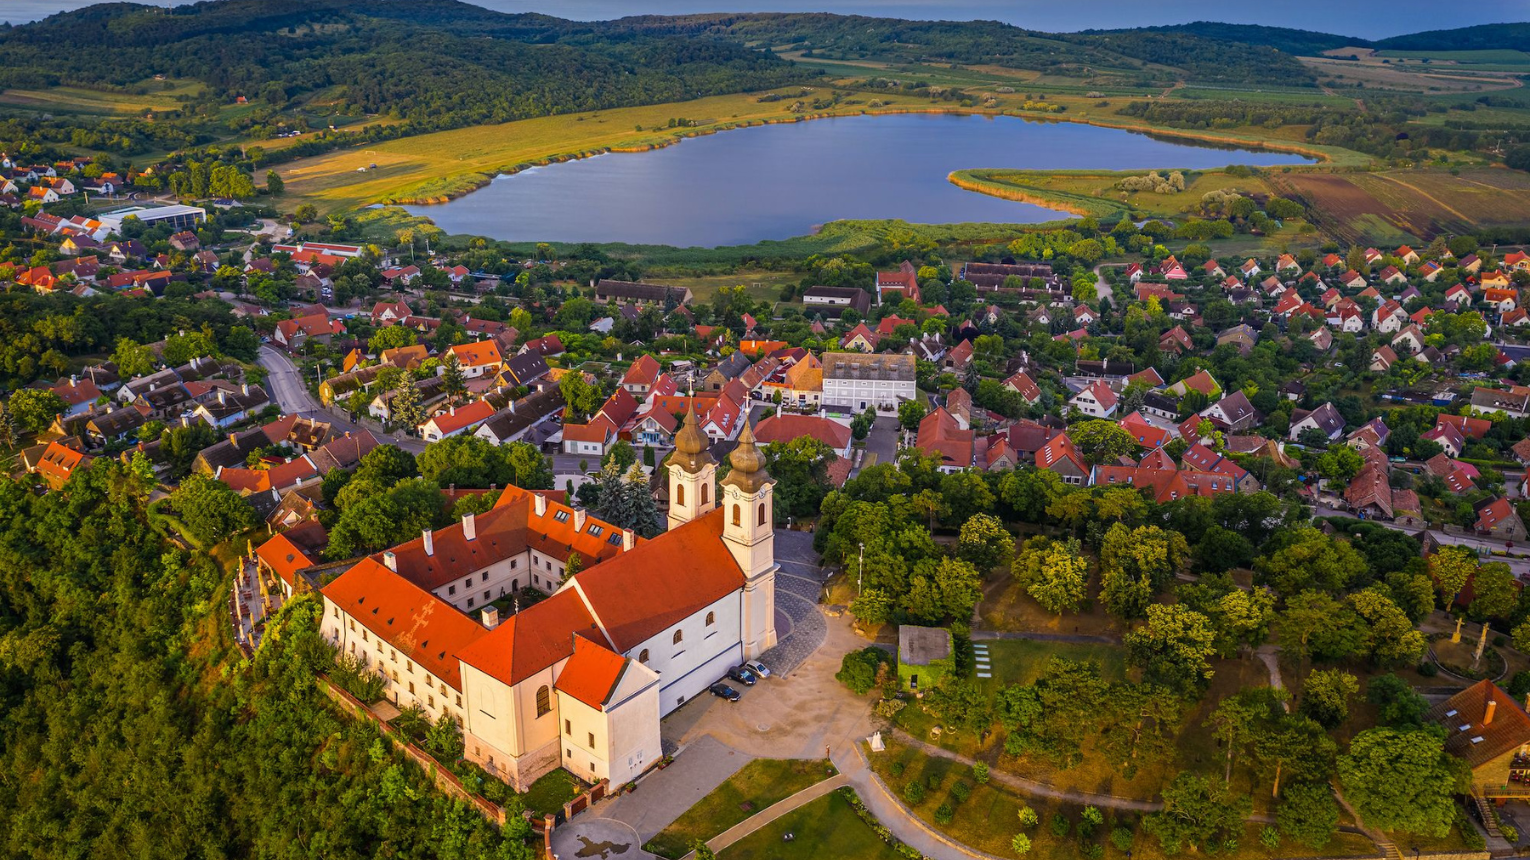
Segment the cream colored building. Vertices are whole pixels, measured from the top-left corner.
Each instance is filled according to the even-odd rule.
[[[668,467],[671,503],[667,531],[647,542],[536,493],[508,487],[494,509],[364,560],[325,588],[324,637],[385,677],[388,697],[401,706],[420,705],[433,719],[445,712],[463,725],[466,757],[520,790],[559,766],[588,781],[629,782],[661,758],[659,719],[720,680],[731,666],[757,657],[776,643],[774,620],[773,486],[750,428],[745,427],[730,458],[732,471],[720,482],[693,412],[676,435],[676,451]],[[550,596],[500,622],[496,608],[483,606],[529,586]],[[577,552],[585,569],[565,577],[569,559]]]

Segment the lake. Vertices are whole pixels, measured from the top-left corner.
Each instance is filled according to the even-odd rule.
[[[946,179],[950,171],[967,168],[1081,169],[1217,168],[1231,164],[1272,165],[1309,163],[1311,159],[1291,154],[1198,146],[1125,131],[1073,123],[1033,122],[1018,118],[929,114],[893,114],[822,119],[738,129],[690,139],[666,148],[636,153],[614,153],[499,176],[484,188],[442,205],[405,207],[451,233],[482,235],[510,241],[611,242],[713,247],[803,236],[827,221],[847,219],[901,219],[918,223],[1034,223],[1068,216],[1040,206],[960,190]]]

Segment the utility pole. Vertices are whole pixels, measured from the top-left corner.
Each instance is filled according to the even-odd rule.
[[[864,541],[859,544],[859,566],[857,596],[860,597],[863,587],[864,565]]]

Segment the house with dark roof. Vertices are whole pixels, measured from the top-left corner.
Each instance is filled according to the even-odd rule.
[[[1470,771],[1470,792],[1489,799],[1500,797],[1523,797],[1525,784],[1530,781],[1530,718],[1517,700],[1498,687],[1493,681],[1483,680],[1431,707],[1425,714],[1425,720],[1443,730],[1445,752],[1465,762]]]
[[[1311,429],[1321,432],[1330,442],[1342,437],[1345,424],[1343,417],[1331,403],[1325,403],[1314,410],[1295,409],[1292,414],[1288,434],[1290,440],[1297,441],[1303,431]]]
[[[596,303],[603,304],[613,301],[625,303],[629,302],[642,305],[657,305],[669,307],[688,304],[693,298],[689,288],[605,279],[601,279],[594,286]]]

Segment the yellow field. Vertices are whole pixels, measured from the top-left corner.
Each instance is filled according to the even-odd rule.
[[[195,94],[203,87],[197,82],[173,81],[148,81],[139,85],[144,94],[111,92],[74,87],[55,87],[44,90],[10,89],[0,93],[0,104],[48,111],[105,115],[131,115],[150,110],[156,111],[173,110],[182,106],[177,97]]]

